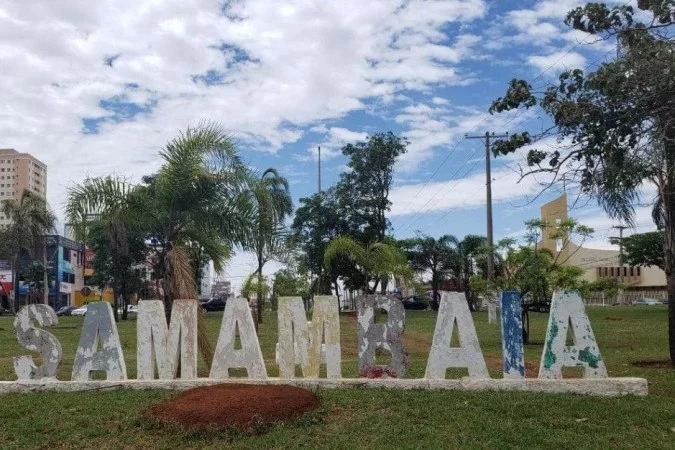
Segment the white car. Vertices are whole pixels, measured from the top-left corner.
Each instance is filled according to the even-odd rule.
[[[647,298],[641,298],[634,301],[633,302],[634,306],[638,305],[653,306],[659,305],[663,304],[659,301],[655,299]]]
[[[71,311],[71,316],[83,316],[86,314],[87,310],[87,305],[84,305],[80,307]]]

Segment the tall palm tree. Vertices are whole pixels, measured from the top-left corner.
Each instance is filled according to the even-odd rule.
[[[213,262],[216,271],[221,271],[234,246],[249,247],[253,239],[253,207],[248,194],[248,171],[240,159],[233,138],[216,124],[203,123],[180,133],[159,153],[164,162],[155,175],[143,178],[144,184],[130,185],[122,180],[117,181],[125,185],[122,196],[119,190],[109,190],[109,183],[93,183],[78,187],[69,210],[81,216],[93,212],[119,208],[123,215],[146,233],[155,254],[155,276],[161,279],[167,321],[170,321],[172,301],[186,295],[196,298],[196,286],[190,263],[188,247],[198,245]],[[200,348],[209,365],[213,354],[201,315],[199,325]]]
[[[263,285],[262,281],[264,265],[279,252],[279,248],[283,246],[283,230],[284,220],[291,214],[293,206],[290,194],[288,181],[273,168],[268,168],[258,177],[252,175],[252,184],[250,190],[250,194],[254,208],[254,234],[251,249],[256,253],[257,263],[257,268],[255,272],[259,279],[257,284],[258,288],[257,323],[262,323]]]
[[[28,190],[24,190],[18,200],[12,199],[2,201],[2,213],[13,222],[6,231],[10,237],[10,245],[12,257],[13,278],[15,285],[18,285],[21,256],[26,253],[34,260],[40,257],[43,275],[43,303],[48,304],[49,292],[47,267],[46,234],[55,230],[56,217],[50,210],[45,199],[32,193]]]
[[[324,254],[324,262],[326,269],[330,270],[331,264],[339,258],[347,258],[356,270],[362,283],[362,289],[367,293],[376,292],[378,283],[383,279],[393,276],[408,280],[412,278],[412,272],[403,251],[394,245],[382,242],[376,242],[364,246],[350,237],[343,235],[331,241]],[[375,283],[373,287],[370,286],[371,280]]]

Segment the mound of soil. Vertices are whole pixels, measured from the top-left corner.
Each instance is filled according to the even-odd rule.
[[[221,430],[231,428],[243,430],[250,427],[294,419],[319,406],[319,399],[315,394],[306,389],[285,385],[220,384],[192,389],[184,392],[177,397],[163,402],[152,407],[150,414],[154,419],[162,423],[176,424],[185,430],[196,431],[211,429]]]
[[[661,369],[668,369],[672,368],[670,360],[646,360],[644,361],[638,361],[631,363],[635,366],[644,368]]]

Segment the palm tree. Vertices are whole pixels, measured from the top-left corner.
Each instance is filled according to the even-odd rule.
[[[45,235],[55,229],[56,217],[50,210],[45,199],[32,193],[28,190],[24,190],[18,200],[12,199],[2,201],[2,213],[13,222],[6,231],[10,239],[9,252],[12,256],[13,279],[16,286],[18,285],[21,256],[26,253],[34,260],[40,257],[43,275],[43,303],[48,305],[49,288],[48,284],[46,239]]]
[[[126,218],[145,232],[155,254],[155,276],[161,279],[162,292],[167,322],[170,318],[173,300],[180,298],[196,298],[196,287],[188,249],[198,245],[213,262],[216,271],[221,271],[234,246],[249,247],[253,239],[254,231],[252,226],[254,209],[247,192],[248,173],[237,152],[233,138],[216,124],[204,123],[194,128],[189,128],[170,141],[160,153],[163,163],[157,174],[144,178],[143,184],[131,185],[121,180],[116,181],[125,186],[123,190],[111,190],[109,183],[93,182],[76,188],[72,206],[68,209],[81,216],[94,212],[119,209]],[[201,352],[210,366],[213,354],[201,314],[198,324]]]
[[[433,293],[433,299],[432,304],[435,310],[438,308],[440,300],[439,288],[442,281],[455,272],[453,269],[457,267],[459,258],[458,246],[459,242],[455,236],[449,235],[444,235],[437,239],[429,236],[423,236],[402,241],[401,245],[405,249],[408,259],[413,270],[424,273],[431,272],[431,285]]]
[[[262,281],[264,265],[278,254],[283,244],[283,222],[292,212],[292,202],[290,194],[288,181],[273,168],[267,168],[260,177],[253,176],[250,191],[251,200],[254,206],[254,234],[251,249],[256,253],[257,267],[255,273],[259,277],[257,295],[258,299],[257,310],[257,323],[262,323],[263,285]]]
[[[101,226],[106,232],[112,258],[119,264],[129,253],[129,244],[127,238],[129,228],[139,224],[130,199],[136,187],[122,179],[108,176],[104,177],[87,179],[83,184],[70,187],[66,210],[66,216],[69,223],[74,227],[76,238],[86,244],[91,229],[97,225]],[[125,289],[113,289],[114,307],[114,312],[117,318],[118,295],[122,297],[122,316],[126,321],[129,298]],[[125,285],[125,280],[116,280],[118,285]]]
[[[401,249],[394,245],[382,242],[376,242],[364,246],[348,236],[344,235],[331,241],[324,254],[324,264],[328,271],[334,262],[340,258],[346,258],[357,272],[362,284],[361,288],[367,293],[376,292],[378,283],[383,279],[387,279],[391,276],[408,280],[412,278],[412,272],[409,266],[405,255]],[[374,287],[370,287],[370,281],[374,281]]]

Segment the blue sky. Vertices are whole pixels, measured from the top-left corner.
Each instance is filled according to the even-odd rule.
[[[542,87],[567,68],[591,69],[614,56],[614,42],[598,42],[563,25],[564,14],[582,2],[566,0],[552,1],[425,0],[415,1],[234,1],[186,0],[182,1],[138,0],[85,2],[36,0],[30,2],[0,1],[0,56],[4,69],[0,81],[0,146],[30,152],[49,165],[48,195],[51,206],[61,215],[67,188],[89,176],[115,174],[135,180],[159,167],[158,151],[177,131],[205,119],[218,121],[238,138],[243,156],[254,168],[276,167],[289,179],[295,201],[316,191],[316,146],[323,147],[323,186],[334,184],[347,161],[338,152],[342,145],[362,139],[369,133],[390,130],[409,138],[409,151],[396,167],[391,216],[395,236],[485,233],[484,168],[482,142],[463,139],[465,133],[537,131],[546,123],[535,111],[489,116],[486,111],[491,101],[503,93],[510,78],[525,78]],[[540,204],[558,194],[553,191],[533,200],[540,190],[536,179],[518,180],[517,168],[523,154],[493,160],[495,237],[518,236],[524,220],[537,216]],[[570,213],[596,229],[593,245],[606,247],[612,224],[592,202]],[[241,254],[231,265],[231,273],[245,273],[251,263]],[[652,228],[647,207],[640,207],[637,220],[640,230]]]

